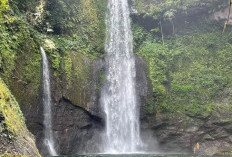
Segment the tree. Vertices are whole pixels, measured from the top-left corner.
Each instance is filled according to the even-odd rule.
[[[1,0],[0,3],[0,22],[2,22],[4,18],[7,18],[6,14],[5,16],[7,10],[9,9],[8,0]]]
[[[174,35],[175,32],[175,26],[173,20],[175,17],[175,13],[178,12],[174,9],[171,9],[167,11],[164,13],[164,19],[168,20],[168,22],[169,20],[172,25],[173,33]]]

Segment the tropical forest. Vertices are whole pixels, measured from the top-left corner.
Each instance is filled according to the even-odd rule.
[[[227,157],[232,156],[232,0],[0,0],[0,157],[131,157],[195,157],[206,156]]]

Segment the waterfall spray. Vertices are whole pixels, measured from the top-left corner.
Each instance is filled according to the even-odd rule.
[[[106,115],[106,128],[104,133],[103,142],[103,148],[105,153],[133,153],[138,152],[138,147],[142,145],[140,137],[139,112],[139,105],[137,101],[135,85],[135,78],[136,74],[135,65],[135,58],[133,52],[133,39],[130,22],[128,0],[109,0],[108,5],[108,10],[106,20],[106,24],[107,30],[106,35],[107,37],[105,45],[105,50],[107,53],[106,59],[107,67],[107,75],[105,84],[101,92],[101,102],[103,106],[104,111]]]
[[[51,104],[51,98],[50,83],[50,79],[48,62],[46,54],[43,48],[41,47],[40,46],[42,56],[43,74],[43,96],[44,114],[44,120],[43,122],[45,127],[44,131],[45,139],[44,137],[44,142],[47,147],[50,154],[50,155],[55,156],[57,155],[54,145],[54,140],[52,128],[52,121]]]

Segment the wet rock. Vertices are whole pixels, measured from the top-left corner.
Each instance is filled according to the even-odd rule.
[[[193,126],[188,128],[187,127],[186,132],[190,132],[193,133],[199,130],[199,127],[197,126]]]
[[[206,134],[205,136],[204,134],[203,140],[210,141],[215,140],[213,137],[208,134]]]
[[[95,135],[99,135],[101,130],[102,130],[103,126],[101,119],[92,115],[87,111],[83,108],[77,106],[66,100],[62,100],[56,107],[57,112],[54,116],[54,123],[55,138],[59,147],[60,153],[61,154],[70,154],[83,153],[86,151],[90,152],[94,152],[97,150],[94,150],[96,146],[96,144],[100,142],[99,139],[95,141],[95,145],[88,145],[89,142],[94,138],[96,139]]]
[[[200,155],[204,154],[205,155],[211,156],[216,155],[222,155],[226,153],[224,152],[230,152],[232,149],[231,150],[231,145],[224,141],[208,141],[206,142],[200,143],[199,149],[196,153]]]
[[[228,130],[231,125],[230,121],[221,120],[216,112],[206,119],[192,116],[190,117],[187,115],[169,115],[169,119],[168,116],[160,113],[156,116],[157,120],[155,125],[150,126],[153,131],[153,135],[156,137],[162,151],[167,152],[174,152],[178,153],[182,152],[193,153],[193,149],[198,142],[200,149],[195,152],[196,154],[201,155],[211,155],[224,154],[231,151],[232,146],[231,139],[231,134]],[[219,113],[223,115],[222,118],[226,115],[227,119],[228,117],[227,113]]]
[[[138,56],[137,55],[135,60],[136,68],[136,91],[138,96],[137,98],[139,103],[141,107],[140,108],[140,119],[144,119],[149,114],[146,109],[147,106],[149,101],[151,100],[152,94],[152,87],[150,79],[148,78],[149,74],[149,70],[147,64],[143,58]]]

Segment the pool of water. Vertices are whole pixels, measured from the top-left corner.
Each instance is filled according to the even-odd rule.
[[[165,154],[166,155],[158,154],[145,154],[147,155],[141,154],[116,154],[115,155],[113,154],[108,155],[110,154],[99,155],[101,154],[97,154],[93,155],[78,155],[62,156],[58,156],[61,157],[195,157],[197,156],[189,155],[183,154],[185,155],[177,154],[167,154],[169,155]]]

